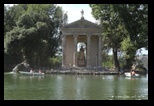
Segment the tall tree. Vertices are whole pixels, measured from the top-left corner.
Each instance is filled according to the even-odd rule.
[[[114,11],[113,5],[109,4],[90,4],[91,8],[92,8],[92,12],[93,16],[97,19],[101,18],[102,19],[103,29],[103,35],[104,37],[103,42],[104,48],[112,48],[113,54],[114,63],[116,70],[120,71],[120,67],[117,55],[117,53],[120,48],[123,36],[125,33],[124,29],[123,28],[121,23],[118,18],[118,13]]]
[[[130,68],[131,65],[135,58],[136,51],[139,49],[144,48],[148,49],[148,4],[124,4],[120,5],[116,4],[115,6],[114,4],[114,10],[119,13],[119,18],[124,25],[129,34],[123,42],[122,45],[123,50],[125,50],[126,54],[126,68]]]

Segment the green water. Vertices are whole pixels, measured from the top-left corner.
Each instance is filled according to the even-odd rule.
[[[32,76],[14,75],[6,73],[4,75],[4,100],[148,100],[148,75],[137,78],[128,78],[123,76],[113,75],[52,75],[50,74],[42,76]]]

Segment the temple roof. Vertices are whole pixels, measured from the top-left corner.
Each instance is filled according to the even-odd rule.
[[[101,26],[91,22],[83,18],[81,18],[81,19],[73,22],[62,27],[63,28],[103,28]]]

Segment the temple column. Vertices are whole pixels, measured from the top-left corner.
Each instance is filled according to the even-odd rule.
[[[102,68],[102,35],[99,35],[99,46],[98,59],[98,67],[101,68]]]
[[[77,65],[77,39],[78,35],[76,34],[73,35],[74,39],[74,47],[73,60],[73,67],[76,67]]]
[[[87,35],[87,63],[86,67],[89,68],[90,66],[90,51],[91,39],[91,35]]]
[[[65,52],[66,39],[66,35],[63,35],[62,38],[62,67],[66,66],[65,65],[65,55],[66,57]]]

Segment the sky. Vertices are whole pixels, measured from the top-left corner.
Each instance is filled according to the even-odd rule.
[[[58,4],[56,5],[61,6],[65,14],[66,12],[68,16],[68,23],[74,22],[75,21],[81,19],[81,12],[83,8],[84,13],[84,17],[85,19],[95,23],[97,21],[92,17],[91,12],[91,7],[90,9],[89,4]]]
[[[85,15],[83,15],[85,19],[90,21],[94,23],[96,23],[96,21],[92,15],[91,13],[92,9],[90,8],[89,4],[57,4],[57,6],[61,6],[65,14],[66,12],[68,16],[68,24],[78,20],[81,19],[81,12],[83,8],[84,14]],[[136,53],[138,54],[148,54],[148,51],[143,48],[141,49],[141,53],[139,52]],[[8,5],[13,5],[11,4],[5,4]]]

